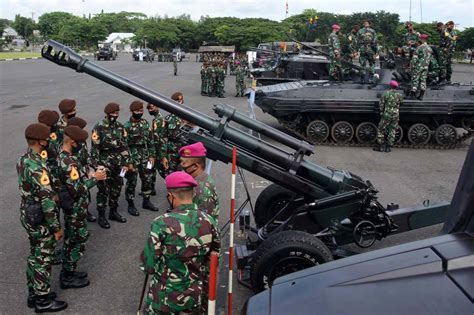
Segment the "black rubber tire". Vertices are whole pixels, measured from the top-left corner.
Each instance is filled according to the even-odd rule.
[[[331,137],[335,143],[350,143],[354,136],[354,129],[350,123],[346,121],[338,121],[332,126],[331,131]]]
[[[267,187],[259,194],[255,203],[255,222],[257,227],[259,228],[263,226],[275,215],[278,210],[275,210],[275,206],[279,206],[277,204],[285,200],[291,200],[295,195],[295,193],[276,184],[272,184]]]
[[[283,275],[331,261],[333,260],[332,254],[328,247],[318,238],[306,232],[291,230],[281,232],[271,236],[260,244],[253,256],[250,268],[251,270],[251,280],[252,288],[255,293],[261,292],[270,286],[277,277]],[[290,269],[285,273],[279,273],[274,268],[285,268],[285,266]]]
[[[456,142],[458,137],[456,128],[453,125],[449,124],[443,124],[436,129],[435,134],[435,138],[436,142],[440,145],[454,145]]]
[[[358,143],[365,144],[370,144],[375,143],[377,136],[377,126],[374,124],[370,122],[361,122],[357,127],[355,132],[355,136],[358,142]]]

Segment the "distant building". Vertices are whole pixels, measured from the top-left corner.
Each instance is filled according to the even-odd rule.
[[[125,52],[132,52],[133,48],[133,44],[131,40],[135,35],[136,34],[130,33],[111,33],[104,42],[110,44],[112,48],[116,51]]]

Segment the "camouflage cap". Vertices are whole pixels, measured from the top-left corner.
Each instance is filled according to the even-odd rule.
[[[104,113],[109,114],[120,110],[120,105],[116,103],[112,102],[112,103],[107,104],[104,109]]]
[[[39,140],[48,140],[50,136],[50,128],[46,125],[42,123],[33,123],[35,124],[30,124],[25,130],[25,137],[26,139]]]
[[[198,185],[194,178],[190,175],[185,172],[181,171],[177,171],[170,174],[165,178],[165,184],[167,189],[173,189],[189,187],[194,187],[198,186]]]
[[[73,140],[79,142],[84,142],[88,137],[88,133],[84,130],[77,126],[66,126],[68,127],[64,128],[64,133]]]
[[[132,102],[129,107],[131,111],[135,111],[143,109],[144,103],[142,101],[136,100]]]
[[[38,122],[42,123],[50,127],[55,125],[58,121],[59,119],[59,115],[56,111],[48,110],[42,110],[38,115]]]
[[[72,117],[74,118],[70,118],[67,123],[68,126],[77,126],[82,129],[84,129],[87,124],[87,123],[84,119],[77,117]]]
[[[64,114],[68,113],[74,110],[76,106],[76,101],[72,99],[65,99],[61,100],[58,106],[61,113]]]

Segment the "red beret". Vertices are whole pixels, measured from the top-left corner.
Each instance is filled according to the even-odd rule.
[[[48,140],[50,136],[50,128],[46,125],[42,123],[33,123],[35,124],[30,124],[25,130],[25,139],[42,140]]]
[[[66,126],[68,127],[64,128],[64,133],[73,140],[79,142],[83,142],[87,139],[88,135],[88,133],[84,130],[77,126]]]
[[[38,115],[38,122],[45,124],[50,127],[55,125],[58,121],[59,119],[59,115],[56,111],[48,110],[42,110]]]
[[[337,24],[333,24],[332,27],[332,29],[340,30],[341,27]]]
[[[389,83],[389,86],[393,88],[398,88],[399,85],[397,81],[393,80],[392,79]]]
[[[105,108],[104,109],[104,113],[109,114],[120,110],[120,108],[119,104],[115,103],[112,102],[112,103],[107,104]]]
[[[133,101],[130,105],[130,110],[132,111],[136,111],[142,109],[143,109],[144,103],[138,100]]]
[[[197,183],[192,176],[182,171],[178,171],[170,174],[171,175],[166,176],[165,180],[166,188],[169,189],[173,189],[189,187],[195,187],[198,185]]]
[[[77,117],[72,117],[74,118],[70,118],[67,123],[68,126],[77,126],[82,129],[87,125],[87,123],[84,119]]]
[[[72,99],[65,99],[61,100],[58,106],[61,113],[64,114],[68,113],[74,110],[76,106],[76,101]]]
[[[185,158],[190,157],[188,158],[195,157],[206,157],[206,149],[201,141],[193,144],[181,147],[179,150],[179,154],[180,156]]]
[[[419,39],[423,40],[427,40],[429,36],[428,34],[420,34],[419,37]]]

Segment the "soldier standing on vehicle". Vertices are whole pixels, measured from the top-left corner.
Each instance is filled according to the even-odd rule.
[[[452,68],[452,58],[455,51],[457,41],[458,37],[457,32],[454,28],[454,23],[453,21],[449,21],[446,25],[445,37],[446,39],[446,48],[445,46],[446,52],[446,80],[448,84],[451,84]]]
[[[351,32],[350,32],[344,36],[344,45],[342,45],[342,56],[343,60],[347,61],[352,63],[353,58],[355,58],[357,54],[357,35],[360,28],[358,25],[354,25],[352,28]]]
[[[416,97],[420,100],[422,100],[426,89],[426,84],[430,62],[433,54],[431,47],[427,45],[428,34],[421,34],[419,37],[419,45],[415,51],[413,55],[412,59],[410,63],[412,79],[411,85],[410,98],[414,98]]]
[[[217,223],[220,209],[218,197],[214,179],[209,174],[205,172],[206,162],[206,149],[201,141],[193,144],[185,146],[179,149],[181,164],[182,169],[193,177],[197,181],[198,185],[195,189],[195,193],[193,201],[198,207],[198,208],[214,218]]]
[[[177,76],[178,67],[177,60],[177,55],[175,56],[173,56],[173,62],[174,76]]]
[[[330,67],[329,74],[331,79],[335,81],[342,81],[342,76],[341,53],[341,47],[339,39],[338,34],[340,30],[340,26],[335,23],[332,27],[332,31],[328,39],[328,44],[330,59]]]
[[[21,199],[20,210],[20,221],[28,235],[30,246],[26,272],[28,292],[28,307],[34,307],[36,312],[58,312],[68,307],[66,302],[55,300],[56,294],[50,291],[50,281],[53,255],[57,241],[61,239],[64,233],[60,226],[59,215],[56,203],[53,199],[54,192],[50,184],[50,177],[46,163],[48,142],[50,135],[49,127],[39,122],[28,126],[25,131],[25,135],[28,145],[28,151],[18,159],[16,166]]]
[[[94,127],[92,132],[91,141],[92,145],[91,150],[91,160],[93,165],[104,166],[107,171],[107,180],[97,183],[98,190],[97,195],[97,208],[99,216],[98,223],[103,228],[110,228],[110,225],[105,216],[106,207],[108,202],[110,208],[109,219],[123,223],[127,220],[118,213],[118,201],[123,183],[123,177],[126,172],[131,172],[135,171],[130,158],[130,153],[126,144],[126,131],[122,124],[117,121],[119,114],[120,106],[116,103],[109,103],[104,109],[106,117],[97,123]]]
[[[448,44],[446,28],[442,22],[437,22],[436,29],[439,34],[439,42],[436,48],[437,52],[439,72],[439,77],[440,85],[446,84],[447,70],[447,53],[448,49],[447,48]]]
[[[380,120],[377,133],[377,144],[374,148],[374,151],[385,152],[390,152],[395,140],[397,128],[398,128],[399,114],[399,109],[403,102],[403,96],[397,92],[398,82],[393,80],[389,82],[390,89],[383,94],[379,104],[380,112]]]
[[[152,136],[148,122],[142,118],[143,114],[143,102],[137,100],[130,103],[130,110],[132,115],[128,121],[124,125],[126,137],[125,135],[126,146],[128,146],[133,166],[135,170],[134,172],[127,172],[126,176],[127,180],[125,192],[125,196],[128,203],[128,212],[134,216],[138,216],[139,212],[134,203],[135,195],[135,191],[137,183],[137,171],[142,182],[141,191],[143,198],[142,208],[154,211],[158,211],[158,209],[150,200],[152,189],[152,172],[155,162],[155,149]]]
[[[87,273],[76,271],[78,262],[85,250],[85,244],[89,235],[86,222],[89,199],[88,190],[96,185],[97,181],[102,181],[106,179],[106,175],[105,170],[99,170],[96,172],[85,173],[85,169],[79,159],[80,151],[88,136],[87,132],[76,126],[67,126],[64,130],[64,138],[62,150],[59,154],[60,177],[62,190],[60,195],[61,199],[61,206],[64,212],[65,230],[65,234],[63,250],[63,263],[62,270],[60,274],[60,284],[62,289],[75,288],[81,288],[89,285],[90,281],[87,278]]]
[[[411,59],[416,48],[417,48],[417,44],[419,39],[420,33],[415,31],[414,27],[412,22],[407,22],[406,25],[407,32],[404,35],[404,46],[403,48],[405,52],[405,54],[409,56],[409,59]]]
[[[172,210],[158,217],[152,222],[150,234],[141,255],[142,269],[147,273],[152,275],[144,309],[145,313],[158,314],[197,313],[201,309],[203,301],[201,299],[204,287],[204,283],[208,281],[208,270],[210,263],[211,252],[219,252],[220,244],[217,224],[212,217],[201,211],[193,202],[193,190],[197,185],[196,181],[185,172],[174,172],[166,177],[165,182],[168,192],[167,199]]]
[[[367,76],[370,81],[375,71],[375,57],[378,51],[376,39],[376,33],[370,26],[369,21],[364,21],[364,27],[359,30],[357,40],[359,55],[359,60],[361,67],[365,69],[365,76],[364,81],[366,81]]]
[[[156,160],[152,172],[152,190],[151,194],[152,196],[156,195],[156,190],[155,186],[156,180],[156,173],[159,172],[161,177],[163,171],[160,156],[162,156],[161,150],[162,152],[164,144],[163,141],[163,136],[166,126],[164,117],[157,106],[149,103],[147,106],[148,113],[153,117],[150,128],[150,134],[154,147]]]

